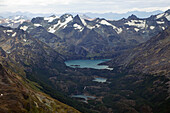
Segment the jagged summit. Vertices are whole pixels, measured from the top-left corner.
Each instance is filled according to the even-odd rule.
[[[138,17],[136,15],[132,14],[132,15],[127,18],[127,19],[131,20],[132,19],[138,19]]]
[[[80,15],[77,14],[73,19],[73,21],[82,26],[84,26],[83,21],[85,20],[81,18]]]
[[[68,13],[61,15],[60,18],[65,18],[72,17],[73,19],[73,15]]]
[[[170,10],[169,8],[167,11],[164,12],[170,14]]]
[[[52,14],[54,15],[49,16],[52,17],[56,17],[56,15]]]
[[[7,18],[2,18],[4,17],[1,18],[0,16],[0,25],[2,25],[8,27],[17,28],[21,23],[22,25],[22,23],[27,21],[28,23],[30,20],[31,19],[27,17],[22,15],[14,15],[16,16],[11,16]]]
[[[36,36],[34,37],[41,36],[37,33],[31,31],[35,30],[38,26],[44,27],[45,32],[48,32],[45,37],[41,35],[44,39],[44,41],[56,49],[56,50],[67,52],[61,54],[72,54],[69,52],[71,49],[72,45],[80,46],[81,47],[77,47],[78,49],[82,48],[81,46],[84,46],[83,51],[85,50],[87,53],[92,54],[99,54],[95,51],[101,51],[100,47],[99,46],[95,46],[96,43],[103,47],[102,43],[104,39],[108,39],[109,45],[105,45],[105,47],[110,50],[114,50],[116,47],[116,50],[120,50],[128,48],[132,46],[139,45],[137,44],[145,42],[148,40],[153,36],[166,29],[169,24],[170,17],[168,13],[163,13],[161,14],[155,15],[151,17],[142,19],[132,14],[132,15],[127,18],[116,21],[117,20],[109,20],[102,18],[98,18],[90,20],[85,19],[80,16],[82,15],[77,15],[73,17],[73,15],[69,14],[65,14],[60,17],[51,17],[41,18],[37,17],[34,21],[34,18],[31,23],[28,22],[20,25],[19,28],[21,28],[28,32],[30,32],[33,37]],[[82,41],[84,41],[87,36],[92,36],[94,37],[89,37],[92,39],[98,37],[99,35],[102,36],[102,38],[95,42],[91,43],[91,45],[87,47]],[[49,41],[45,41],[51,37],[52,35],[48,33],[52,33],[58,37],[60,37],[56,40],[61,39],[58,43],[57,45],[57,41],[52,38],[53,40]],[[94,30],[98,35],[94,36],[95,35],[89,35],[89,34],[91,30]],[[75,55],[78,51],[82,51],[80,50],[75,50]],[[52,46],[54,41],[55,42],[55,46],[56,47]],[[60,46],[58,45],[63,45],[64,43],[64,46]]]

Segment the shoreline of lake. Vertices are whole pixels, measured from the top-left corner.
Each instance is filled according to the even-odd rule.
[[[106,62],[112,59],[97,59],[95,60],[69,60],[65,61],[65,64],[70,67],[75,68],[88,68],[99,69],[103,69],[114,70],[112,68],[108,68],[110,67],[106,65],[98,65],[104,62]]]

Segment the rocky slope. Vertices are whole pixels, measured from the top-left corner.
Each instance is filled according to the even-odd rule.
[[[13,29],[4,27],[0,27],[0,47],[6,52],[8,56],[7,57],[16,62],[20,65],[23,66],[25,71],[29,72],[33,72],[36,70],[48,71],[45,73],[49,73],[49,75],[57,74],[60,71],[64,70],[65,65],[63,61],[65,61],[64,60],[61,55],[54,50],[52,49],[48,46],[40,41],[35,39],[30,36],[25,32],[23,30],[17,29]]]
[[[49,18],[35,18],[29,23],[24,23],[24,26],[20,25],[20,29],[13,29],[4,27],[0,27],[0,53],[1,57],[0,60],[5,68],[8,72],[15,72],[17,79],[26,82],[26,86],[37,89],[40,89],[54,97],[57,95],[56,90],[63,92],[68,95],[77,94],[83,94],[94,95],[96,99],[87,101],[89,102],[89,104],[77,103],[76,104],[72,101],[71,105],[82,106],[87,109],[98,112],[135,112],[158,112],[160,111],[165,113],[168,111],[169,101],[167,91],[167,79],[163,76],[157,76],[146,74],[137,73],[138,72],[154,74],[160,73],[162,75],[169,74],[169,71],[166,65],[169,67],[169,28],[161,34],[159,34],[153,38],[144,40],[144,38],[153,35],[150,30],[144,35],[135,36],[135,42],[131,43],[129,40],[130,36],[134,35],[131,31],[135,28],[132,25],[130,31],[132,34],[124,34],[128,39],[121,38],[123,37],[123,32],[127,32],[129,30],[122,31],[118,35],[119,27],[110,26],[105,19],[101,19],[92,20],[82,20],[78,15],[74,18],[70,15],[67,14],[60,18],[53,16]],[[114,63],[121,64],[120,66],[127,69],[135,71],[135,73],[125,73],[127,71],[120,72],[105,70],[81,69],[72,69],[65,67],[62,56],[51,48],[53,48],[61,53],[65,55],[75,56],[80,55],[79,57],[84,56],[90,56],[89,53],[93,53],[95,55],[105,51],[112,52],[118,51],[133,47],[135,45],[146,41],[146,40],[150,40],[145,43],[140,45],[127,53],[116,59]],[[159,21],[154,19],[160,17],[165,19],[159,20],[165,23],[157,26],[155,32],[161,31],[163,26],[167,27],[168,19],[167,14],[165,13],[161,16],[151,16],[155,18],[151,21]],[[39,105],[41,101],[48,104],[49,106],[48,99],[43,100],[45,97],[39,93],[33,91],[32,96],[38,98],[35,105]],[[91,23],[91,27],[94,23],[90,21],[98,21],[101,23],[105,23],[105,25],[100,25],[101,29],[94,28],[90,29],[88,22]],[[97,77],[107,78],[106,83],[99,83],[92,81]],[[47,25],[52,26],[48,23],[52,23],[56,21],[57,30],[50,28],[50,33]],[[117,36],[116,39],[111,42],[104,36],[109,35]],[[132,15],[129,19],[124,19],[119,21],[127,20],[126,22],[133,20],[138,20],[138,18]],[[24,77],[34,81],[33,83],[21,78]],[[83,26],[82,32],[80,26],[72,27],[76,24]],[[138,32],[134,32],[141,34],[142,27]],[[52,84],[54,89],[47,86]],[[162,62],[155,62],[155,58]],[[49,84],[43,85],[42,81]],[[110,65],[114,66],[112,61]],[[83,108],[80,110],[86,112]],[[119,40],[118,44],[115,40]],[[42,108],[46,108],[44,104]],[[66,99],[65,103],[69,102]],[[25,108],[28,112],[29,109]],[[21,99],[25,97],[21,96]],[[139,24],[138,22],[134,24]]]
[[[169,77],[170,71],[170,57],[169,59],[170,53],[170,28],[169,26],[166,30],[151,38],[151,39],[135,48],[130,50],[123,53],[119,56],[114,58],[110,63],[110,65],[114,66],[119,66],[124,68],[128,68],[130,70],[132,69],[133,71],[145,73],[155,74],[168,75]]]
[[[27,21],[27,22],[31,20],[28,18],[28,17],[20,15],[15,15],[17,16],[11,16],[7,18],[5,18],[1,17],[0,20],[0,25],[2,25],[8,27],[16,28],[21,24],[26,21]]]
[[[50,86],[48,83],[49,76],[54,76],[58,75],[61,71],[65,69],[65,64],[64,64],[62,56],[45,44],[35,39],[30,37],[27,33],[22,30],[18,29],[14,29],[0,26],[0,31],[0,62],[3,66],[1,66],[0,82],[1,86],[0,91],[2,94],[0,101],[0,110],[3,112],[44,112],[78,112],[78,111],[50,97],[46,94],[40,91],[47,90],[47,88],[43,88],[48,86],[48,92],[50,92]],[[42,82],[34,82],[27,79],[32,77],[34,80]],[[62,98],[58,96],[52,96],[61,100]],[[58,95],[58,92],[53,91],[57,94],[54,95]],[[16,107],[14,107],[15,105],[16,103]]]
[[[169,26],[166,30],[151,38],[151,39],[135,48],[130,50],[123,53],[120,56],[113,58],[114,59],[110,62],[108,62],[109,65],[114,67],[115,65],[115,69],[119,70],[120,72],[124,71],[132,73],[142,73],[149,74],[157,76],[163,76],[167,78],[168,80],[166,83],[167,87],[169,88],[168,91],[169,95],[170,95],[170,81],[169,83],[170,75],[170,28]]]
[[[103,19],[98,18],[94,19],[84,19],[80,17],[82,16],[77,15],[74,17],[69,14],[62,15],[60,18],[54,15],[48,18],[40,17],[34,18],[29,22],[25,22],[18,28],[25,30],[35,38],[37,38],[49,45],[60,53],[66,56],[74,58],[75,57],[93,57],[104,56],[110,56],[106,53],[121,51],[126,49],[131,48],[141,43],[145,42],[160,32],[164,30],[169,26],[170,16],[170,9],[162,14],[154,15],[148,18],[142,19],[139,18],[134,15],[132,15],[126,19],[124,18],[118,21],[114,21]]]
[[[156,74],[156,73],[165,75],[165,74],[169,76],[170,74],[170,27],[164,31],[156,36],[152,38],[151,39],[134,50],[136,55],[135,56],[130,62],[128,66],[132,66],[135,71],[139,70],[145,73],[147,73]]]
[[[20,113],[28,113],[32,112],[37,113],[43,112],[41,113],[49,112],[47,113],[61,112],[68,113],[66,112],[73,113],[79,113],[79,111],[75,110],[75,109],[64,104],[39,91],[36,84],[27,80],[13,72],[9,70],[7,72],[1,64],[0,65],[0,86],[1,84],[0,91],[0,109],[1,113],[15,113],[13,112]]]
[[[25,78],[20,80],[23,81],[28,81],[24,84],[29,84],[34,88],[37,90],[40,90],[45,93],[60,101],[76,108],[82,111],[90,111],[83,105],[79,105],[79,102],[73,100],[69,97],[63,94],[63,92],[58,92],[59,87],[57,87],[51,82],[50,77],[60,77],[64,75],[68,76],[68,72],[66,72],[66,66],[65,66],[63,57],[58,53],[54,50],[42,42],[38,40],[31,37],[28,33],[24,31],[19,29],[15,29],[1,26],[0,29],[0,61],[7,70],[9,70],[19,76],[19,78]]]

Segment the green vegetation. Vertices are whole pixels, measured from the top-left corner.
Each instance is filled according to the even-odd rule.
[[[163,113],[167,113],[168,109],[164,110],[161,108],[165,108],[169,106],[168,102],[170,101],[165,99],[168,97],[166,81],[167,83],[168,79],[164,76],[159,76],[137,73],[139,74],[131,73],[131,74],[126,72],[122,73],[117,72],[116,69],[112,71],[107,70],[85,69],[71,69],[67,68],[68,72],[62,74],[60,73],[57,77],[57,79],[49,79],[53,82],[42,81],[41,79],[36,77],[45,77],[45,75],[37,75],[33,76],[33,74],[27,74],[27,78],[37,83],[41,86],[39,89],[52,97],[85,113],[100,112],[102,113],[111,111],[116,113],[128,111],[129,112],[149,112],[153,111],[154,113],[158,113],[159,110]],[[90,95],[96,96],[98,98],[93,100],[89,100],[87,104],[71,98],[67,95],[76,94],[76,91],[79,95],[84,93]],[[95,76],[107,78],[107,82],[103,83],[93,82]],[[66,91],[64,90],[65,88],[69,90]],[[85,85],[86,89],[84,90]],[[63,88],[64,85],[64,89]]]

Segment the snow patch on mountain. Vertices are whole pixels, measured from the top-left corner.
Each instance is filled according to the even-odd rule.
[[[123,31],[122,28],[118,28],[105,20],[100,21],[99,23],[104,25],[111,26],[117,33],[118,34],[119,34]]]
[[[83,19],[80,15],[79,17],[83,25],[87,27],[89,29],[94,29],[96,27],[94,26],[88,25],[85,20],[86,19]]]
[[[8,27],[16,28],[21,24],[26,21],[30,21],[28,18],[20,15],[16,15],[18,16],[14,16],[6,18],[1,18],[0,20],[0,24],[4,26],[10,26]]]
[[[37,27],[42,26],[41,24],[35,24],[33,25]]]
[[[85,28],[80,25],[76,23],[76,24],[73,25],[74,29],[77,29],[81,31]]]
[[[80,19],[84,26],[88,25],[87,24],[84,19],[83,20],[80,16]]]
[[[28,40],[24,39],[22,40],[25,42]]]
[[[162,30],[165,30],[165,27],[162,27]]]
[[[169,22],[170,20],[170,16],[167,12],[165,15],[165,17],[166,17]]]
[[[116,28],[117,35],[118,34],[119,34],[123,31],[122,28]]]
[[[100,25],[101,24],[109,26],[114,26],[105,20],[101,20],[103,21],[100,21]]]
[[[10,51],[6,51],[7,55],[8,54],[12,53]]]
[[[94,26],[87,25],[87,28],[90,29],[94,29],[96,27]]]
[[[69,22],[73,20],[73,17],[72,16],[68,16],[67,19],[66,17],[64,22],[60,22],[62,21],[60,19],[57,24],[53,25],[48,28],[48,32],[54,33],[55,31],[62,27],[65,28]]]
[[[69,16],[64,20],[66,21],[63,22],[59,21],[60,23],[59,28],[64,26],[68,24],[66,23],[68,23],[73,20],[73,17]]]
[[[17,16],[13,18],[16,20],[22,18],[20,17],[22,16]]]
[[[156,21],[158,25],[159,24],[164,24],[164,21]]]
[[[98,28],[101,26],[98,24],[94,25]]]
[[[19,28],[25,31],[28,29],[28,26],[22,26]]]
[[[48,20],[46,21],[51,22],[56,19],[60,17],[54,16],[56,17],[45,17],[44,20]]]
[[[156,26],[150,26],[150,28],[152,31],[155,27]]]
[[[57,30],[55,30],[55,25],[52,26],[48,28],[48,32],[53,33]]]
[[[136,28],[133,29],[137,32],[141,29]]]
[[[135,26],[139,28],[144,29],[146,25],[146,20],[131,20],[126,23],[124,24],[131,26]]]
[[[27,20],[23,19],[20,19],[18,20],[11,20],[11,22],[16,23],[20,23],[21,24],[25,21]]]
[[[17,33],[15,31],[12,35],[12,37],[15,37]]]
[[[157,14],[156,19],[158,19],[164,16],[164,13],[158,15]]]
[[[13,32],[13,30],[8,30],[5,32]]]
[[[6,33],[6,30],[3,30],[4,33]]]

